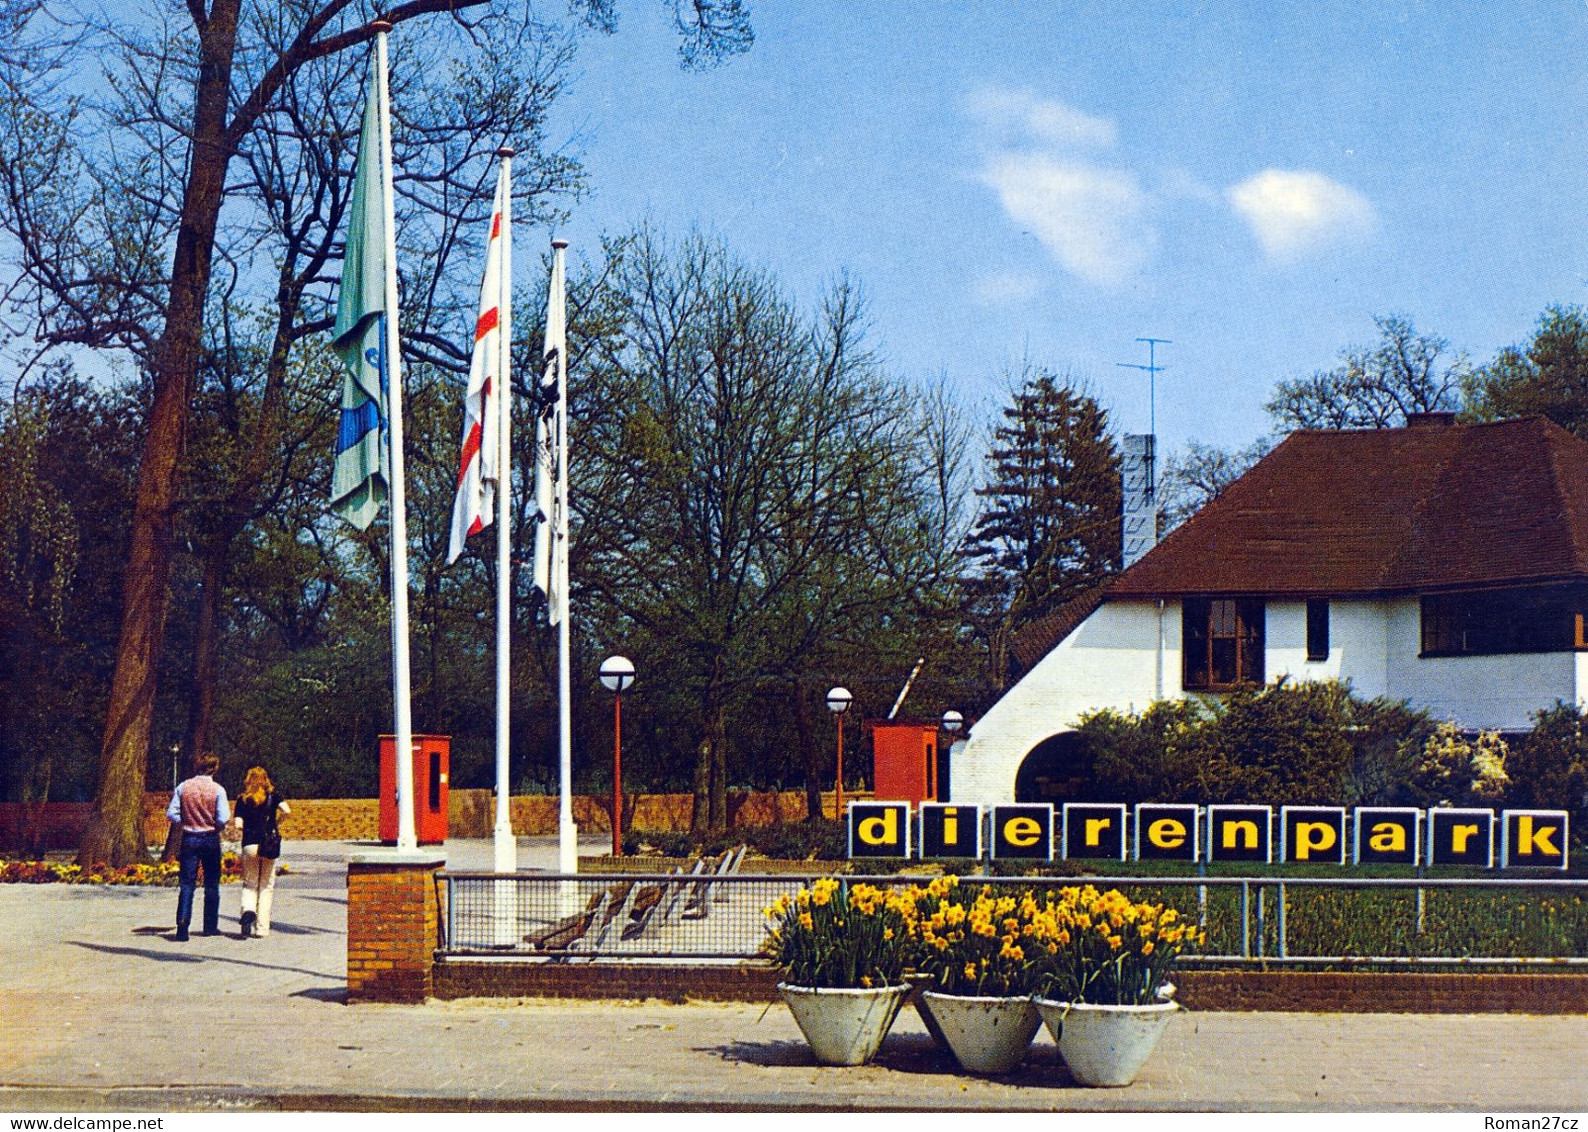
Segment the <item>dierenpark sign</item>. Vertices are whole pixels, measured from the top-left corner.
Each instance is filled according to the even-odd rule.
[[[847,808],[848,853],[851,858],[948,858],[1138,860],[1201,862],[1444,865],[1489,868],[1539,867],[1566,870],[1568,851],[1567,811],[1442,808],[1283,806],[1253,805],[1137,804],[1067,803],[1057,809],[1051,804],[970,805],[922,802],[914,819],[907,802],[851,802]]]

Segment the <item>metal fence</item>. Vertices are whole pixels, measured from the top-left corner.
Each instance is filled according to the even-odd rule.
[[[1182,960],[1189,965],[1449,965],[1472,966],[1588,965],[1588,881],[1575,879],[1206,877],[968,878],[961,885],[1037,891],[1084,883],[1119,889],[1132,898],[1171,905],[1206,932],[1205,946]],[[764,908],[822,875],[582,875],[442,873],[438,879],[444,904],[442,951],[451,955],[535,956],[554,959],[745,959],[755,957],[769,927]],[[919,877],[843,877],[884,887],[923,883]]]

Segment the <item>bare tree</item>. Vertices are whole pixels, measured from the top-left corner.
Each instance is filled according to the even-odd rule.
[[[151,2],[140,20],[108,12],[94,25],[78,65],[85,71],[102,62],[108,99],[98,107],[32,90],[19,78],[0,85],[0,218],[18,245],[22,286],[10,296],[30,307],[41,341],[130,350],[150,378],[152,397],[128,551],[121,628],[102,744],[98,795],[79,855],[83,861],[129,862],[145,854],[139,823],[158,666],[164,637],[178,478],[210,313],[217,253],[240,273],[245,263],[223,221],[234,159],[254,143],[290,81],[310,65],[370,42],[377,30],[369,10],[348,0]],[[702,60],[744,46],[744,17],[736,0],[702,1],[687,7],[675,0],[675,16],[696,38],[685,58]],[[472,12],[486,0],[406,0],[380,13],[393,26],[429,17],[428,26],[468,38],[482,19]],[[610,25],[615,13],[609,0],[588,0],[576,6],[593,22]],[[159,108],[147,117],[128,108]],[[91,120],[99,133],[85,143]]]
[[[1189,442],[1183,452],[1170,456],[1158,478],[1160,538],[1218,497],[1272,448],[1272,440],[1261,438],[1244,448],[1225,449],[1195,441]]]
[[[602,361],[602,383],[623,393],[609,428],[608,467],[598,475],[609,496],[574,499],[582,521],[574,540],[587,542],[584,584],[610,620],[645,638],[651,665],[668,664],[693,703],[695,830],[724,829],[729,768],[728,709],[738,696],[769,678],[787,686],[811,657],[840,651],[889,615],[905,617],[947,572],[947,552],[933,541],[932,478],[908,396],[882,374],[866,347],[864,311],[854,288],[842,280],[831,288],[815,317],[803,316],[770,279],[743,266],[717,245],[697,237],[670,248],[646,233],[636,240],[615,275],[626,304],[623,330]]]
[[[1352,347],[1342,352],[1340,365],[1305,379],[1279,382],[1266,409],[1282,429],[1314,428],[1321,429],[1384,428],[1402,426],[1411,414],[1458,409],[1460,392],[1472,372],[1464,354],[1451,355],[1447,339],[1418,333],[1406,316],[1392,315],[1374,318],[1381,336],[1376,347]]]

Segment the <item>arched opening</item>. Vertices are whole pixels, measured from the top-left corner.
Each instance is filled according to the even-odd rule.
[[[1020,803],[1037,803],[1050,802],[1056,805],[1069,801],[1084,800],[1091,776],[1091,763],[1081,733],[1070,731],[1051,736],[1039,743],[1026,755],[1017,772],[1015,783],[1015,802]]]

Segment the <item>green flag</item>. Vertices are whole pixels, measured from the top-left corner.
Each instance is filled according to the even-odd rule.
[[[332,509],[360,529],[367,529],[387,497],[389,479],[385,438],[385,391],[390,370],[386,352],[385,318],[386,312],[386,235],[388,220],[384,211],[378,84],[372,76],[362,122],[333,343],[345,366],[331,493]]]

